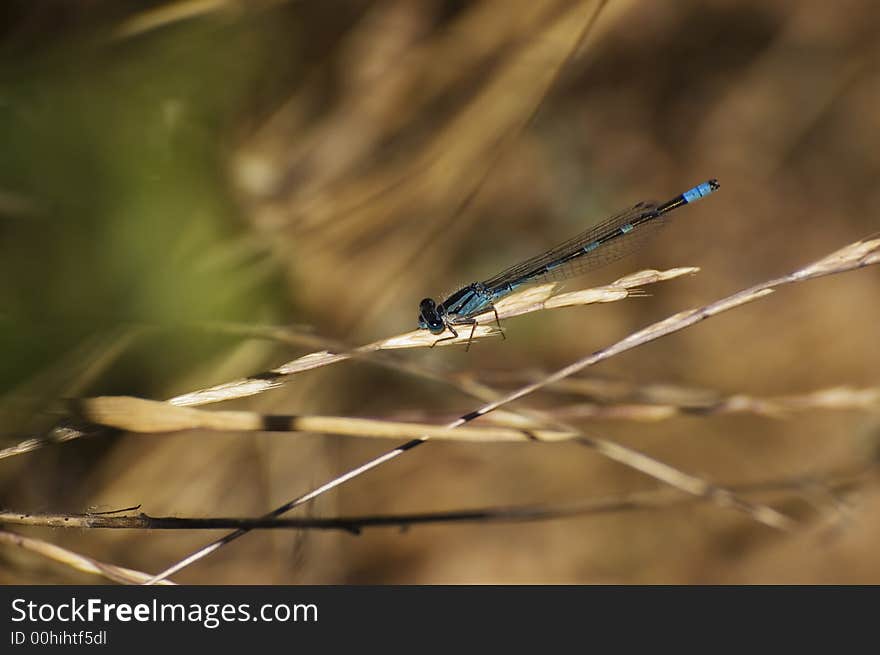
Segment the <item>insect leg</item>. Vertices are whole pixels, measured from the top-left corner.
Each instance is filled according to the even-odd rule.
[[[504,330],[500,324],[500,322],[498,314],[496,309],[493,304],[492,309],[496,320],[496,324],[498,327],[501,333],[503,341],[504,340],[506,340],[506,336]]]
[[[447,321],[445,326],[451,331],[453,336],[444,337],[436,340],[431,344],[431,348],[435,347],[437,344],[441,342],[458,338],[458,332],[454,328],[451,323]]]

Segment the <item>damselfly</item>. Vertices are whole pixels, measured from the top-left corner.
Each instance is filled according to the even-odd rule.
[[[476,316],[490,311],[494,312],[496,323],[500,324],[494,303],[523,285],[548,280],[561,280],[592,270],[616,260],[632,252],[657,228],[666,222],[662,219],[673,210],[710,194],[719,188],[717,180],[713,179],[696,186],[665,203],[642,202],[627,210],[613,216],[573,238],[545,252],[503,271],[490,279],[465,286],[452,294],[439,304],[430,298],[423,299],[419,306],[419,327],[439,336],[448,329],[453,335],[434,342],[457,338],[458,334],[454,326],[470,325],[472,329],[468,343],[469,347],[477,325]]]

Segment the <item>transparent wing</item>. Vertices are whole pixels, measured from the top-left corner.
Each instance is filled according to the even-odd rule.
[[[635,251],[656,232],[658,228],[665,224],[664,216],[657,213],[657,204],[652,202],[644,202],[611,217],[599,224],[545,252],[505,270],[482,283],[489,292],[539,281],[562,280],[602,267]]]

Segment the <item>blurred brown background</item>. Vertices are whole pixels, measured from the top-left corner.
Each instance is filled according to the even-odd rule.
[[[711,176],[721,180],[720,193],[676,214],[670,226],[635,256],[567,284],[568,289],[603,284],[638,269],[700,266],[699,275],[649,287],[649,297],[596,306],[541,312],[507,322],[507,340],[486,340],[472,347],[405,351],[404,359],[444,371],[470,373],[500,389],[511,389],[531,373],[554,370],[655,320],[793,269],[879,229],[880,73],[877,66],[880,7],[872,1],[632,1],[438,0],[154,3],[85,0],[75,3],[5,2],[0,10],[0,392],[3,446],[45,431],[59,418],[58,398],[120,393],[160,399],[276,366],[309,350],[230,333],[229,324],[311,326],[315,335],[358,344],[412,329],[421,297],[441,295],[572,236],[605,215],[642,199],[664,200]],[[251,534],[175,578],[190,583],[580,583],[879,582],[877,489],[866,483],[857,494],[837,498],[820,485],[768,501],[805,506],[803,530],[782,535],[710,502],[537,523],[368,530],[362,535],[279,532]],[[395,443],[314,435],[185,433],[83,440],[0,461],[0,505],[19,511],[82,511],[139,505],[152,516],[257,515],[392,447]],[[880,271],[871,268],[798,285],[603,363],[587,376],[635,388],[659,384],[762,397],[876,383]],[[312,503],[304,514],[319,516],[427,511],[595,498],[661,488],[659,484],[577,445],[428,444]],[[737,484],[856,469],[875,456],[877,412],[810,410],[778,420],[749,414],[678,418],[662,422],[580,421],[584,432],[601,434],[715,482]],[[279,413],[382,417],[445,422],[479,404],[449,386],[357,361],[307,372],[276,391],[225,406]],[[59,531],[19,530],[103,560],[154,573],[222,533]],[[93,582],[93,578],[7,547],[0,551],[0,580],[6,583]],[[552,407],[585,399],[551,392],[526,399],[522,406]]]

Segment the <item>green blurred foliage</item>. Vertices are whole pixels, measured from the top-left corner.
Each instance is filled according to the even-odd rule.
[[[152,377],[165,380],[222,347],[226,339],[180,328],[204,322],[277,315],[277,287],[270,276],[247,272],[256,265],[253,248],[242,247],[243,224],[224,171],[231,131],[255,80],[270,64],[265,24],[220,19],[189,22],[134,39],[114,41],[103,29],[46,39],[0,62],[0,199],[0,329],[4,357],[0,361],[0,390],[6,390],[47,367],[86,339],[127,327],[164,326],[161,337],[133,350],[123,370],[132,370],[130,391],[150,392]]]

